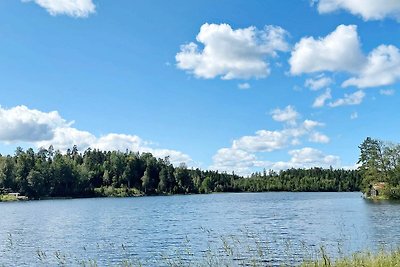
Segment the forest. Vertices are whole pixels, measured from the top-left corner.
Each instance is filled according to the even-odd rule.
[[[184,164],[173,166],[169,161],[168,157],[163,159],[155,158],[152,154],[148,153],[109,151],[102,151],[90,148],[81,153],[76,146],[64,153],[54,150],[52,146],[47,149],[41,148],[35,152],[31,147],[25,151],[21,148],[17,148],[14,155],[0,156],[0,195],[12,192],[16,192],[33,199],[38,199],[58,197],[129,196],[175,194],[188,194],[222,192],[252,192],[275,191],[359,191],[362,183],[360,175],[354,170],[341,170],[316,168],[308,169],[292,169],[276,172],[271,170],[253,174],[249,177],[242,177],[235,174],[222,172],[189,168]]]

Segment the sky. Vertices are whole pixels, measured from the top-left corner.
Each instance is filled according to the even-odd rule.
[[[400,142],[400,126],[398,117],[400,69],[400,0],[250,0],[187,1],[135,0],[6,0],[0,3],[0,154],[13,154],[17,146],[36,149],[52,145],[63,152],[75,145],[82,152],[89,147],[106,150],[149,152],[158,157],[169,157],[173,164],[185,163],[190,167],[238,173],[244,175],[265,169],[307,168],[314,167],[355,168],[359,153],[358,145],[368,136],[388,141]]]

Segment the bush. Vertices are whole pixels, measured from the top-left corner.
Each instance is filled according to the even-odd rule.
[[[115,188],[111,186],[107,187],[106,186],[102,187],[93,189],[96,196],[105,197],[125,197],[142,196],[143,194],[138,189],[134,188],[129,188],[125,187],[119,188]]]
[[[398,184],[396,187],[392,187],[389,192],[389,195],[391,199],[400,199],[400,187]]]

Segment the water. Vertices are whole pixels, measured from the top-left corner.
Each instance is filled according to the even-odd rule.
[[[375,203],[362,198],[360,193],[234,193],[228,194],[146,197],[136,198],[109,198],[37,201],[10,203],[0,203],[0,266],[27,266],[38,265],[51,266],[65,262],[71,265],[77,265],[80,260],[95,259],[99,265],[113,265],[125,260],[150,266],[165,265],[170,259],[182,262],[194,262],[212,258],[216,254],[223,255],[238,265],[253,258],[261,259],[272,265],[312,257],[322,244],[333,255],[346,254],[368,248],[373,250],[383,246],[387,248],[396,247],[400,242],[400,232],[398,228],[400,221],[400,207],[398,203],[388,202]],[[226,244],[237,249],[231,256]],[[264,252],[261,256],[259,250]]]

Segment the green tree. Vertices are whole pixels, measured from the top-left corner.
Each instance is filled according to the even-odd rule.
[[[0,188],[10,189],[15,190],[18,188],[15,182],[16,181],[15,176],[15,165],[14,160],[11,156],[7,156],[1,161],[0,170]]]
[[[381,181],[388,181],[388,169],[387,162],[385,159],[383,151],[384,151],[384,144],[382,141],[368,137],[367,137],[359,147],[360,149],[360,156],[358,162],[360,164],[359,171],[363,178],[362,184],[364,191],[367,191],[371,183]]]
[[[154,158],[150,158],[147,160],[147,164],[146,169],[142,178],[142,185],[143,189],[146,194],[154,194],[159,183],[159,174],[157,166],[157,162]]]
[[[188,193],[192,192],[193,185],[193,181],[192,181],[188,170],[185,164],[183,162],[180,166],[175,169],[175,177],[177,182],[178,190],[179,193]]]

